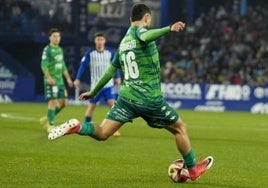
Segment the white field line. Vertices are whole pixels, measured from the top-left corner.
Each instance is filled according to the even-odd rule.
[[[29,121],[39,121],[39,118],[31,117],[26,117],[22,115],[14,115],[6,113],[1,113],[0,116],[1,118],[10,119],[18,120]]]
[[[188,125],[188,129],[202,129],[219,130],[227,130],[232,131],[230,130],[248,131],[268,131],[268,129],[267,125],[261,124],[263,125],[258,125],[258,128],[255,124],[255,127],[244,127],[242,126],[238,128],[237,127],[233,127],[227,126],[229,127],[211,126],[199,126],[195,124],[193,125]],[[26,117],[22,115],[14,115],[7,113],[1,113],[0,116],[1,118],[17,120],[28,121],[39,121],[39,118],[33,117]]]
[[[267,125],[261,124],[257,125],[259,126],[255,125],[254,127],[247,127],[249,126],[245,127],[241,126],[242,127],[234,127],[230,126],[226,127],[216,126],[204,126],[192,125],[188,125],[188,129],[193,129],[193,130],[197,129],[214,130],[225,130],[232,131],[230,130],[235,131],[268,131],[268,129]]]

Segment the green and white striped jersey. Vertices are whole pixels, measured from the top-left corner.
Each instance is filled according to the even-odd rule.
[[[124,74],[124,81],[119,91],[119,95],[128,99],[143,103],[156,102],[162,99],[161,87],[160,78],[160,64],[158,52],[157,47],[154,41],[145,42],[139,37],[148,30],[145,27],[131,26],[130,27],[121,42],[118,50],[112,63],[117,68],[121,69]]]

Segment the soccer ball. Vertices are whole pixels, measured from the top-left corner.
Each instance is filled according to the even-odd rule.
[[[182,159],[178,159],[174,161],[173,161],[170,165],[168,169],[168,174],[172,181],[176,183],[182,183],[187,181],[188,179],[189,181],[189,174],[187,168],[186,168],[183,160]]]

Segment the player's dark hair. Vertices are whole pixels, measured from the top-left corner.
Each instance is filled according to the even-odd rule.
[[[60,33],[60,30],[57,28],[51,28],[48,33],[48,36],[50,36],[54,33],[56,32]]]
[[[141,20],[146,13],[152,14],[151,13],[151,11],[149,7],[144,4],[136,4],[132,6],[131,13],[131,20],[132,22]]]
[[[104,33],[98,32],[94,34],[94,38],[99,37],[104,37],[105,39],[105,35],[103,34]]]

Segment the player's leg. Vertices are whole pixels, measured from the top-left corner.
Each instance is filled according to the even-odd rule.
[[[211,167],[213,160],[212,156],[200,162],[196,162],[196,157],[194,152],[191,146],[190,140],[187,133],[187,128],[185,123],[179,117],[175,109],[171,108],[164,99],[162,102],[157,105],[151,104],[153,105],[147,104],[147,108],[142,108],[142,111],[143,117],[151,127],[160,128],[164,128],[173,134],[175,138],[175,142],[177,147],[179,151],[183,157],[185,163],[189,171],[190,177],[193,181],[194,180],[201,176],[205,171]]]
[[[95,139],[99,141],[104,141],[106,140],[116,132],[116,131],[124,124],[118,121],[108,119],[104,119],[100,126],[95,123],[91,122],[87,122],[81,123],[76,119],[72,119],[56,127],[51,130],[48,136],[48,139],[53,140],[65,135],[75,133],[86,136],[90,136]]]
[[[93,113],[96,107],[97,103],[103,95],[103,90],[101,90],[94,98],[89,100],[88,106],[85,113],[85,120],[83,121],[87,122],[91,122],[92,120]]]
[[[190,141],[188,137],[185,123],[180,119],[178,114],[175,109],[173,109],[164,99],[157,104],[148,104],[144,107],[140,108],[139,112],[142,114],[143,119],[147,122],[149,126],[156,128],[164,128],[173,134],[175,138],[175,141],[177,148],[182,155],[186,164],[188,167],[192,167],[196,165],[195,156],[195,155],[191,147]]]
[[[85,114],[85,122],[91,122],[93,113],[96,107],[96,103],[94,101],[90,100],[87,107]]]
[[[115,101],[114,99],[108,99],[107,102],[107,104],[110,108],[114,105]]]
[[[176,145],[178,149],[182,155],[185,155],[189,153],[191,149],[191,146],[189,138],[187,134],[186,127],[185,123],[180,119],[178,119],[175,123],[165,128],[169,131],[173,134],[174,134],[175,138]]]
[[[114,87],[108,87],[110,88],[106,88],[104,92],[104,96],[106,101],[107,101],[107,104],[110,108],[114,105],[116,96],[115,95]],[[119,131],[115,131],[117,132],[114,132],[113,136],[117,137],[121,135]]]
[[[61,99],[57,99],[57,104],[55,110],[55,115],[57,115],[61,110],[67,106],[67,102],[68,102],[66,98],[59,98]]]
[[[101,124],[102,125],[98,125],[92,122],[87,122],[81,123],[76,119],[72,119],[68,121],[63,124],[56,127],[49,133],[48,138],[48,139],[53,140],[68,134],[77,133],[81,135],[85,135],[90,136],[98,140],[102,141],[107,139],[117,131],[123,124],[127,122],[131,122],[133,118],[137,117],[137,114],[133,112],[133,107],[127,103],[126,103],[122,100],[117,100],[117,101],[106,116],[106,117]]]
[[[185,162],[187,167],[190,168],[194,167],[196,164],[196,157],[191,147],[191,145],[187,132],[186,124],[179,118],[177,121],[169,126],[165,127],[165,129],[166,129],[174,135],[177,148],[183,157],[184,161]]]
[[[108,101],[107,99],[107,104],[110,108],[114,105],[115,101],[114,99],[109,99]],[[115,137],[119,137],[121,134],[118,130],[114,132],[113,136]]]
[[[107,103],[107,104],[110,108],[114,105],[116,97],[114,87],[109,87],[104,89],[103,90],[103,95]]]
[[[123,124],[123,123],[116,121],[108,119],[104,119],[102,123],[98,126],[98,125],[92,123],[92,126],[93,124],[95,130],[92,134],[82,130],[84,129],[82,128],[79,133],[81,135],[87,135],[92,137],[97,140],[102,141],[103,141],[107,140],[110,136],[114,135],[114,133],[118,131],[118,130]]]
[[[188,177],[192,180],[196,180],[197,179],[211,167],[213,162],[213,158],[210,156],[201,161],[197,162],[196,161],[196,157],[194,151],[192,150],[189,138],[187,134],[186,127],[185,123],[180,119],[178,119],[175,123],[165,128],[169,131],[175,136],[175,141],[178,149],[182,155],[185,163],[188,169],[190,177]]]
[[[57,99],[50,99],[48,102],[47,118],[47,122],[46,127],[48,133],[55,125],[55,111],[57,104]]]
[[[68,102],[67,100],[68,94],[65,86],[63,85],[59,86],[58,86],[57,105],[55,109],[55,115],[57,115],[61,110],[67,106],[67,102]]]
[[[53,125],[54,127],[55,123],[55,111],[57,103],[58,89],[58,87],[56,86],[52,86],[48,84],[45,84],[44,87],[44,93],[45,97],[48,101],[47,113],[45,117],[40,118],[40,122],[44,127],[47,131],[48,132],[49,132]]]

